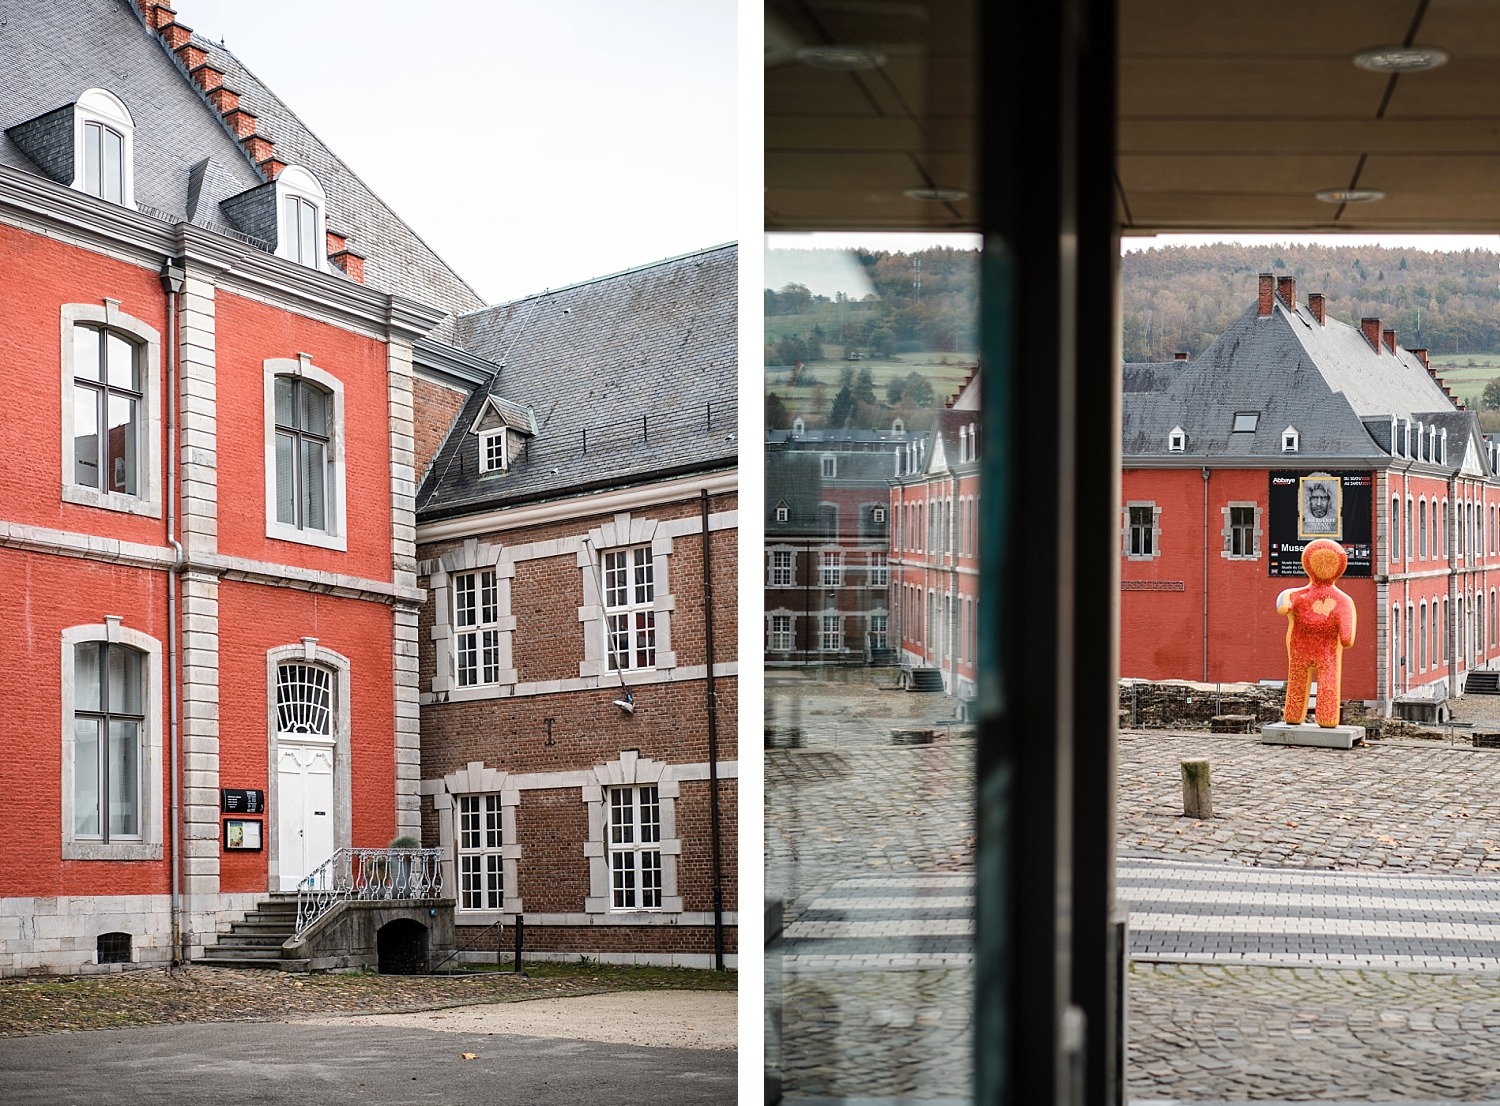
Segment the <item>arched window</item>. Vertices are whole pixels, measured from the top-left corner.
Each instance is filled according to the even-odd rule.
[[[326,269],[327,246],[324,225],[326,197],[322,187],[313,174],[299,166],[286,166],[276,177],[277,211],[277,238],[276,255],[316,269]]]
[[[277,729],[279,733],[333,737],[332,672],[315,664],[295,663],[282,663],[277,669],[276,702]]]
[[[112,203],[127,206],[133,205],[133,175],[132,166],[133,120],[123,102],[113,94],[101,88],[93,88],[82,93],[75,104],[75,173],[74,188]]]
[[[1426,559],[1428,551],[1427,502],[1425,498],[1418,501],[1418,532],[1419,544],[1418,555],[1419,559]]]
[[[306,354],[296,359],[272,359],[265,361],[267,438],[267,534],[275,538],[339,549],[346,549],[343,441],[343,382],[311,364]]]
[[[1391,501],[1391,507],[1388,537],[1388,557],[1392,563],[1399,563],[1401,559],[1400,537],[1401,533],[1400,506],[1399,498],[1393,497]]]

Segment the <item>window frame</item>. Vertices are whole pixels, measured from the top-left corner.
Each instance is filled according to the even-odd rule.
[[[483,475],[496,472],[502,472],[508,469],[509,454],[505,428],[501,428],[482,431],[478,434],[479,444],[479,473]],[[499,442],[498,461],[494,459],[491,447],[495,442]]]
[[[1160,511],[1154,501],[1128,501],[1123,506],[1122,531],[1122,553],[1130,561],[1148,561],[1161,557],[1160,538]],[[1146,527],[1135,517],[1138,511],[1150,511],[1150,526]],[[1145,541],[1137,541],[1137,534],[1144,535]]]
[[[81,93],[74,105],[73,163],[74,177],[70,188],[118,206],[134,209],[133,136],[135,127],[132,116],[122,100],[107,89],[89,88]],[[92,126],[100,128],[101,140],[104,133],[113,133],[120,138],[120,195],[118,199],[106,195],[103,181],[104,165],[100,163],[100,191],[93,191],[87,178],[89,130]]]
[[[155,518],[163,517],[161,456],[162,422],[160,334],[155,328],[121,311],[119,300],[105,299],[102,304],[64,304],[60,311],[61,455],[62,466],[60,494],[63,502]],[[85,328],[115,334],[133,346],[140,384],[135,448],[137,493],[124,493],[77,483],[73,478],[75,471],[75,389],[77,385],[76,329]]]
[[[589,862],[589,892],[584,901],[585,914],[619,917],[632,915],[644,918],[658,918],[683,911],[684,904],[678,888],[678,862],[682,849],[676,819],[676,803],[681,788],[669,764],[640,757],[636,750],[623,750],[616,761],[595,765],[582,789],[582,799],[588,808],[589,840],[583,844],[583,853]],[[658,907],[615,908],[609,838],[611,790],[616,788],[637,787],[655,786],[659,805],[660,841],[653,843],[659,848],[661,864],[661,901]]]
[[[656,648],[655,565],[649,545],[634,545],[600,551],[601,596],[606,670],[610,672],[651,670],[655,668]],[[622,664],[621,639],[624,643],[623,656],[627,663]],[[622,622],[623,630],[616,628],[616,621]],[[612,595],[621,597],[619,601],[611,602]]]
[[[342,381],[331,373],[312,364],[309,355],[302,354],[295,359],[273,358],[263,361],[264,394],[266,536],[274,539],[347,552],[345,426],[345,389]],[[277,454],[276,381],[283,376],[304,381],[326,393],[330,402],[329,429],[325,462],[325,524],[323,528],[300,527],[280,521],[277,512],[278,490],[276,458]]]
[[[820,587],[831,587],[835,588],[843,586],[844,578],[844,555],[841,549],[824,549],[819,551],[819,559],[818,570]]]
[[[795,627],[794,616],[783,613],[769,613],[767,617],[767,650],[771,652],[791,652],[795,647]],[[784,626],[777,625],[784,622]]]
[[[120,616],[105,616],[104,623],[65,628],[61,635],[61,803],[61,859],[70,860],[156,861],[163,858],[162,774],[163,770],[162,723],[163,672],[161,643],[142,632],[124,627]],[[77,764],[75,743],[77,708],[76,646],[96,643],[131,649],[141,656],[143,698],[136,772],[139,788],[139,834],[110,841],[101,826],[101,836],[80,836],[75,832]]]
[[[662,834],[660,793],[657,784],[639,783],[613,786],[605,788],[605,809],[607,814],[606,857],[610,880],[610,913],[660,912],[663,908],[663,857],[660,847]],[[655,871],[655,887],[648,887],[646,875]],[[621,876],[630,876],[631,887],[622,886]],[[628,820],[621,818],[622,812],[628,816]],[[620,839],[628,834],[630,840]],[[632,901],[621,901],[628,896]]]
[[[775,588],[787,588],[795,585],[795,551],[790,548],[774,548],[767,551],[768,562],[767,577],[767,586]],[[783,558],[785,563],[779,563]]]
[[[467,915],[475,912],[498,913],[504,911],[505,895],[505,809],[499,791],[458,794],[454,796],[454,815],[455,913]],[[470,903],[468,860],[476,861],[474,875],[480,880],[474,894],[483,900]],[[474,807],[475,824],[472,831],[465,824],[470,802]],[[466,845],[466,836],[472,832],[476,840],[474,845]]]
[[[1231,501],[1224,506],[1224,546],[1223,555],[1227,560],[1242,561],[1258,561],[1260,556],[1261,512],[1259,505],[1249,501]],[[1249,512],[1249,519],[1236,521],[1236,512]],[[1243,541],[1244,548],[1236,548]]]
[[[275,255],[288,261],[327,273],[330,264],[327,258],[326,221],[327,197],[322,185],[311,172],[302,166],[288,165],[277,174],[275,182],[275,221],[277,236]],[[303,204],[311,208],[313,225],[311,239],[305,246],[313,252],[310,261],[304,254],[304,246],[300,233],[301,223],[298,219],[298,232],[293,241],[288,241],[286,213],[289,201],[293,201],[299,213]]]
[[[498,575],[493,565],[450,573],[453,676],[456,687],[465,690],[497,686],[500,682],[500,591]],[[467,580],[473,580],[474,621],[465,621],[462,602]],[[465,679],[465,639],[472,639],[474,678]]]

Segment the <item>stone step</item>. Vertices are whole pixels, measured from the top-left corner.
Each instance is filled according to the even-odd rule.
[[[1500,695],[1500,671],[1484,670],[1473,670],[1468,673],[1464,686],[1465,694],[1475,693],[1482,694]]]
[[[291,933],[266,932],[262,933],[231,932],[219,935],[215,948],[220,950],[250,948],[279,948],[291,937]]]
[[[284,963],[278,958],[255,958],[215,954],[211,955],[207,954],[192,961],[193,965],[200,966],[237,968],[255,968],[277,970],[283,969]],[[287,963],[299,963],[305,966],[301,969],[291,968],[286,970],[306,970],[307,960],[286,962]]]
[[[911,671],[907,687],[907,691],[918,692],[943,692],[944,688],[941,671],[933,668],[918,668]]]

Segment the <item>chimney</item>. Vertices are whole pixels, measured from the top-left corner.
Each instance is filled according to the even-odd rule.
[[[1392,328],[1387,328],[1382,331],[1384,343],[1389,351],[1394,354],[1396,351],[1396,331]]]
[[[1310,293],[1308,299],[1308,306],[1317,323],[1321,326],[1325,325],[1324,302],[1324,297],[1323,293]]]
[[[1428,355],[1429,352],[1427,348],[1423,347],[1409,351],[1413,354],[1418,357],[1426,368],[1431,372],[1431,367]]]
[[[1185,362],[1190,359],[1190,355],[1188,351],[1180,350],[1175,353],[1175,361]]]
[[[1273,312],[1274,274],[1262,272],[1259,276],[1259,288],[1258,317],[1270,316]]]
[[[1378,354],[1380,347],[1380,336],[1381,326],[1379,318],[1361,318],[1361,330],[1366,340]]]
[[[1288,310],[1295,313],[1296,309],[1296,279],[1292,276],[1278,277],[1277,284],[1277,293]]]

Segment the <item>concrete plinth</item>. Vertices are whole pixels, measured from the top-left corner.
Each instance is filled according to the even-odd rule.
[[[1332,727],[1323,727],[1313,724],[1289,725],[1283,722],[1264,724],[1261,729],[1261,743],[1270,744],[1349,749],[1355,745],[1364,743],[1366,731],[1362,726],[1343,725]]]

